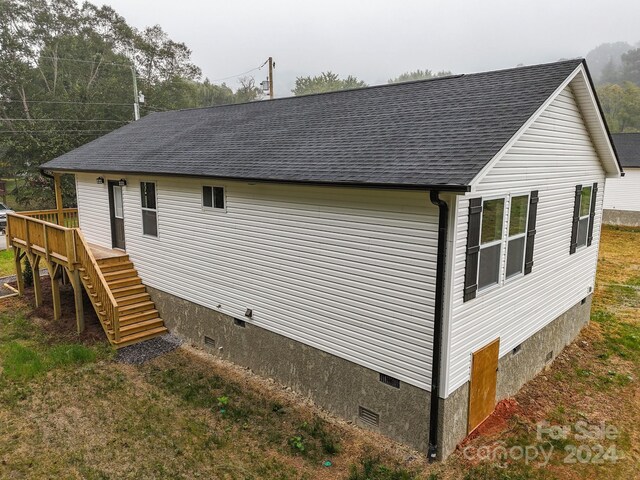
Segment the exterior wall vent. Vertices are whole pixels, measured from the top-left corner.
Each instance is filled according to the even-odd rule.
[[[396,388],[400,388],[400,380],[390,376],[381,373],[380,372],[379,377],[380,382],[393,387]]]
[[[379,414],[376,413],[364,407],[359,406],[359,417],[362,422],[367,425],[374,426],[379,426]]]
[[[515,355],[519,353],[522,349],[522,344],[520,344],[518,345],[512,349],[512,355]]]
[[[234,318],[234,325],[240,327],[245,328],[246,326],[246,322],[243,320],[236,318]]]
[[[215,339],[212,338],[207,336],[204,336],[204,342],[205,346],[207,346],[213,348],[215,347]]]

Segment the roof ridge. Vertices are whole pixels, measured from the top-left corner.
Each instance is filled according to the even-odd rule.
[[[350,92],[402,86],[413,84],[455,79],[457,78],[477,76],[498,73],[555,65],[559,65],[569,63],[576,63],[576,65],[585,61],[584,57],[576,57],[576,58],[544,63],[512,67],[494,70],[488,70],[477,72],[458,74],[422,79],[411,80],[404,82],[390,83],[373,85],[326,92],[320,92],[301,95],[292,95],[267,100],[270,102],[291,100],[326,95],[337,95]],[[155,115],[167,114],[177,112],[183,112],[197,110],[204,110],[218,108],[248,105],[256,104],[261,101],[248,101],[245,102],[206,106],[202,107],[194,107],[172,110],[165,112],[154,112]]]

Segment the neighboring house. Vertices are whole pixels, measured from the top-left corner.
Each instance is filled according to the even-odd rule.
[[[618,177],[621,172],[584,61],[572,61],[244,104],[152,114],[43,165],[48,172],[75,174],[80,228],[89,243],[125,250],[169,330],[219,356],[284,382],[334,413],[443,458],[493,411],[497,401],[513,394],[560,353],[588,321],[598,253],[605,177]]]
[[[606,183],[603,220],[605,224],[619,225],[636,227],[640,226],[640,133],[612,134],[620,162],[625,171],[624,177],[608,179]]]

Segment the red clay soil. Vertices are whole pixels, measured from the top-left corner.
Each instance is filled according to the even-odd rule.
[[[66,341],[87,344],[93,344],[106,341],[106,337],[94,309],[85,293],[83,291],[85,326],[84,332],[78,335],[76,326],[74,292],[71,285],[60,285],[61,307],[62,317],[58,320],[54,320],[51,285],[48,277],[42,277],[41,283],[43,302],[42,306],[33,310],[29,317],[40,324],[52,342]],[[27,303],[34,305],[35,301],[33,288],[26,288],[24,298]],[[11,285],[17,288],[14,281]]]
[[[518,415],[522,414],[522,409],[518,402],[513,398],[508,398],[499,402],[491,415],[463,440],[458,446],[459,449],[464,447],[478,437],[491,437],[499,434],[507,429],[510,421],[514,415]]]

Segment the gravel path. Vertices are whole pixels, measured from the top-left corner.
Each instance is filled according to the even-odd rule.
[[[116,356],[116,361],[129,364],[140,365],[172,351],[179,347],[182,343],[181,339],[171,334],[167,334],[137,344],[124,347],[118,350]]]

